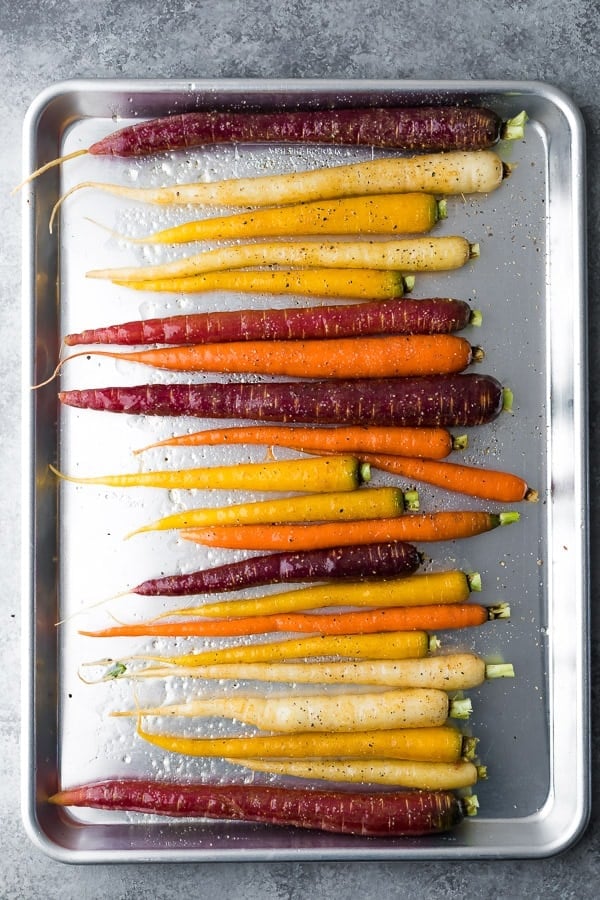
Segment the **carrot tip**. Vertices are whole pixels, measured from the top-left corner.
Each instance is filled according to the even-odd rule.
[[[539,499],[539,494],[537,490],[531,488],[527,488],[524,499],[528,502],[537,502]]]
[[[42,174],[51,169],[58,166],[64,162],[79,157],[88,153],[88,149],[82,149],[54,159],[35,170],[29,175],[19,184],[11,190],[11,195],[18,193],[23,187],[34,180]]]

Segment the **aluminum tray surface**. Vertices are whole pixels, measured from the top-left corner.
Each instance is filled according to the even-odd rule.
[[[517,676],[470,691],[474,712],[466,728],[479,738],[479,752],[490,776],[477,785],[480,813],[446,836],[400,840],[362,839],[225,822],[183,821],[85,810],[61,811],[45,802],[55,789],[107,777],[146,776],[224,780],[242,775],[222,762],[175,757],[137,741],[132,721],[110,718],[109,711],[132,704],[132,685],[123,681],[91,685],[80,680],[83,662],[173,647],[168,641],[96,641],[79,636],[78,628],[148,617],[173,605],[118,594],[160,572],[188,571],[232,558],[226,551],[202,551],[166,532],[122,540],[131,529],[173,510],[225,501],[227,497],[136,489],[125,491],[57,483],[47,464],[81,475],[180,465],[263,459],[266,450],[254,447],[149,453],[136,459],[131,451],[173,432],[174,422],[57,408],[57,382],[32,393],[28,388],[51,374],[64,333],[102,324],[168,313],[303,301],[227,295],[153,295],[85,279],[89,268],[151,262],[183,255],[181,248],[144,248],[114,236],[140,234],[189,217],[190,209],[162,210],[82,189],[63,204],[59,226],[49,233],[49,215],[58,197],[79,181],[95,180],[152,185],[293,170],[371,158],[371,149],[245,145],[207,147],[135,161],[83,156],[45,174],[24,191],[24,422],[28,465],[24,486],[24,668],[23,815],[32,839],[55,859],[78,862],[285,859],[413,859],[547,856],[566,848],[582,833],[589,811],[587,482],[584,156],[582,118],[566,96],[544,84],[503,82],[234,82],[67,82],[48,89],[35,100],[25,120],[25,172],[59,155],[80,149],[127,122],[197,107],[286,108],[329,105],[454,103],[485,104],[506,118],[526,109],[529,119],[524,140],[498,145],[512,175],[490,196],[449,198],[447,219],[437,225],[437,234],[461,233],[480,245],[481,255],[458,272],[418,276],[413,296],[452,295],[470,300],[483,314],[483,326],[464,333],[486,350],[479,366],[514,390],[514,409],[490,425],[470,430],[465,460],[520,472],[539,492],[539,503],[520,504],[521,522],[476,539],[427,546],[429,568],[459,567],[482,572],[484,603],[510,602],[512,618],[463,633],[440,634],[444,648],[471,648],[488,658],[512,661]],[[66,366],[60,380],[64,388],[172,379],[106,359],[81,358]],[[419,485],[422,508],[503,508],[430,489]],[[139,685],[140,698],[162,701],[184,695],[187,685],[174,682]],[[211,735],[228,731],[218,720],[207,723]],[[177,431],[200,424],[182,421]]]

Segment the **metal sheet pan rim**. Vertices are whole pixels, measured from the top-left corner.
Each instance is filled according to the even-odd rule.
[[[35,553],[32,537],[32,507],[35,499],[34,472],[26,471],[23,486],[23,642],[24,664],[22,690],[23,736],[22,767],[22,797],[23,817],[28,835],[46,853],[63,862],[192,861],[228,860],[355,859],[527,858],[548,856],[565,849],[577,840],[586,826],[590,810],[589,758],[589,650],[587,632],[588,610],[588,545],[587,433],[584,425],[587,402],[586,326],[584,296],[586,287],[583,122],[579,112],[563,92],[542,82],[480,81],[306,80],[210,79],[165,81],[100,79],[62,82],[43,91],[31,105],[24,124],[24,171],[30,171],[35,155],[34,130],[39,115],[52,100],[68,92],[123,91],[135,96],[148,91],[167,95],[199,89],[261,91],[339,91],[366,94],[375,89],[420,92],[463,92],[467,95],[516,93],[543,96],[559,106],[571,124],[573,165],[571,190],[579,228],[572,236],[578,263],[570,272],[576,306],[575,339],[580,358],[574,360],[573,402],[580,433],[579,453],[574,457],[574,481],[581,506],[580,543],[576,549],[578,614],[581,631],[575,650],[579,666],[576,680],[579,690],[572,711],[578,727],[575,748],[576,772],[568,778],[573,795],[571,827],[557,838],[550,825],[555,807],[551,797],[546,808],[530,820],[542,825],[540,843],[519,846],[513,832],[521,820],[488,823],[492,830],[507,831],[506,839],[486,846],[458,847],[450,845],[421,848],[392,847],[372,849],[360,847],[327,851],[305,848],[299,851],[265,850],[245,851],[241,857],[238,850],[184,850],[165,849],[116,851],[112,850],[76,851],[65,849],[45,834],[38,821],[35,773],[37,769],[34,747],[35,724],[32,693],[35,675],[31,649],[34,643],[35,615],[32,587]],[[23,340],[23,385],[29,385],[33,361],[33,338],[31,310],[35,253],[32,238],[32,189],[24,190],[23,207],[24,229],[23,254],[24,317]],[[23,401],[23,434],[24,458],[31,461],[34,433],[31,397],[25,389]]]

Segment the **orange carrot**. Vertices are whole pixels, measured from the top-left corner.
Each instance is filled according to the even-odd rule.
[[[263,425],[248,426],[209,429],[175,436],[134,451],[137,454],[149,449],[166,446],[207,446],[247,444],[270,445],[305,451],[358,453],[371,452],[404,456],[440,459],[448,456],[453,449],[465,448],[466,440],[463,436],[455,438],[444,428],[420,428],[361,426],[315,427]]]
[[[487,500],[503,502],[534,501],[538,499],[538,493],[529,487],[524,479],[511,473],[473,466],[427,459],[405,458],[389,455],[367,453],[361,455],[361,459],[376,468],[408,478],[428,483],[448,490],[465,494]]]
[[[505,603],[491,608],[473,603],[457,603],[415,607],[398,607],[337,613],[293,613],[243,617],[217,620],[195,619],[171,623],[154,621],[115,626],[95,631],[80,630],[81,635],[92,637],[125,637],[144,636],[163,637],[236,636],[277,632],[295,632],[327,635],[344,634],[362,634],[388,631],[445,630],[479,626],[491,619],[510,617],[510,609]]]
[[[390,335],[308,340],[256,341],[185,345],[125,352],[102,350],[88,350],[72,354],[61,361],[57,371],[67,362],[80,356],[100,356],[172,371],[265,374],[309,378],[379,378],[432,375],[462,372],[473,360],[482,358],[482,350],[472,347],[466,339],[457,335],[442,334]]]
[[[465,511],[444,511],[406,515],[398,518],[345,522],[342,529],[338,523],[329,522],[312,524],[288,525],[261,525],[223,526],[182,530],[181,536],[198,544],[243,550],[283,550],[291,548],[305,550],[353,544],[365,544],[386,540],[400,540],[408,542],[454,540],[477,535],[518,520],[520,515],[515,512],[493,514],[485,511],[469,510]]]

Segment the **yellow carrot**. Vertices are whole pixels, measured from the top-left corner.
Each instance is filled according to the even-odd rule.
[[[464,737],[458,729],[448,726],[345,732],[320,733],[306,732],[287,734],[241,736],[217,738],[194,737],[186,739],[184,744],[176,737],[178,744],[171,747],[172,735],[144,731],[138,721],[137,732],[139,736],[166,749],[192,756],[241,758],[254,756],[265,758],[312,758],[322,756],[335,756],[339,758],[364,759],[383,756],[394,759],[446,762],[454,762],[474,756],[476,742],[474,738]]]
[[[419,606],[437,604],[463,603],[467,601],[472,590],[480,590],[480,578],[478,573],[467,574],[458,570],[450,570],[427,573],[419,573],[392,579],[343,583],[323,584],[246,599],[221,601],[167,612],[165,616],[185,615],[190,616],[198,615],[219,618],[239,616],[268,615],[331,607],[362,607]]]
[[[266,731],[284,732],[315,731],[348,731],[432,726],[445,724],[449,716],[467,717],[470,709],[468,702],[451,700],[446,692],[438,689],[412,688],[407,689],[371,692],[302,695],[296,694],[266,696],[252,695],[223,695],[198,699],[176,704],[113,712],[113,716],[137,717],[142,716],[157,716],[198,718],[216,716],[235,719]]]
[[[280,760],[270,759],[266,761],[259,759],[246,760],[242,759],[234,760],[239,764],[255,771],[313,779],[352,783],[390,785],[427,790],[463,789],[476,784],[481,774],[481,769],[470,761],[461,761],[452,763],[438,762],[394,760],[382,758],[365,761],[359,760],[348,760],[332,759]]]
[[[277,206],[191,221],[141,237],[124,238],[133,243],[164,244],[176,244],[203,240],[207,241],[271,236],[276,237],[321,234],[333,235],[346,234],[413,234],[429,232],[439,219],[446,216],[445,201],[437,201],[433,195],[424,193],[389,194],[338,199],[327,202],[320,200],[286,206]]]
[[[155,471],[87,477],[68,475],[60,472],[51,465],[50,469],[61,478],[72,483],[103,485],[120,488],[145,486],[171,489],[204,489],[321,492],[338,492],[353,491],[370,478],[370,466],[362,464],[353,456],[342,455],[335,457],[331,456],[208,467],[178,470]]]
[[[400,272],[369,269],[314,268],[310,269],[277,269],[273,270],[259,269],[217,271],[179,278],[163,278],[124,282],[126,286],[133,289],[158,292],[197,293],[224,291],[248,294],[297,295],[322,298],[341,298],[349,300],[384,299],[402,296],[414,287],[414,276],[404,275]],[[114,283],[121,284],[117,278]]]
[[[183,529],[224,525],[239,525],[287,522],[327,521],[331,522],[372,519],[402,515],[405,509],[418,508],[418,495],[412,491],[404,493],[398,488],[367,488],[357,491],[336,491],[260,501],[254,501],[222,507],[194,509],[170,515],[135,530],[132,534],[136,534],[156,530]]]
[[[436,638],[431,637],[424,631],[347,635],[326,635],[230,646],[173,656],[161,656],[141,654],[117,660],[101,661],[86,664],[87,667],[105,665],[109,666],[101,680],[113,680],[124,677],[140,678],[167,677],[178,674],[179,669],[185,669],[188,676],[193,675],[193,669],[206,666],[226,664],[246,664],[260,662],[273,662],[293,659],[324,658],[330,657],[356,659],[398,659],[423,657],[439,646]],[[131,664],[136,662],[155,663],[139,670],[132,669]]]
[[[125,267],[114,269],[91,270],[86,275],[91,278],[115,280],[121,283],[154,279],[188,277],[206,272],[257,266],[278,266],[302,268],[321,267],[396,270],[404,272],[442,271],[460,268],[479,253],[479,248],[461,235],[438,237],[419,237],[399,240],[323,241],[293,242],[279,241],[230,245],[202,252],[189,257],[160,265],[140,267]]]

